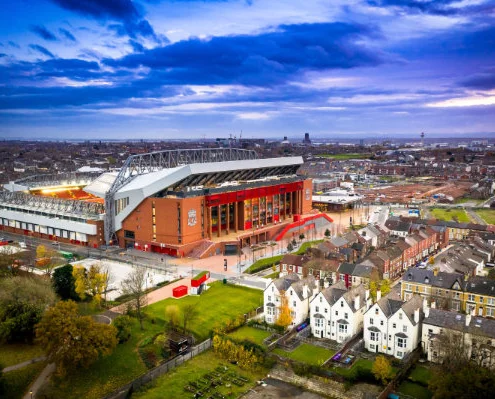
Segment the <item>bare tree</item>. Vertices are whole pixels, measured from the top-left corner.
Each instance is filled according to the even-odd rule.
[[[182,310],[183,312],[183,333],[186,334],[187,330],[187,326],[194,320],[196,319],[199,314],[199,312],[196,307],[197,304],[189,304],[185,306],[184,306]]]
[[[109,267],[107,266],[101,266],[101,272],[103,276],[103,289],[105,306],[106,306],[107,300],[107,294],[110,283],[113,281],[113,275],[112,275]]]
[[[132,273],[128,277],[128,278],[122,281],[122,290],[124,294],[130,296],[130,305],[135,311],[139,321],[141,329],[143,330],[143,307],[145,307],[147,303],[147,298],[145,290],[146,270],[137,266]]]

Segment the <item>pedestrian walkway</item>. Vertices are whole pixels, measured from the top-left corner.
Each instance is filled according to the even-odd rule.
[[[5,373],[19,369],[35,363],[40,362],[46,360],[46,356],[42,356],[40,357],[34,358],[15,365],[10,366],[6,367],[1,371]]]
[[[36,398],[36,395],[38,391],[44,384],[48,377],[54,372],[56,368],[54,363],[51,363],[46,366],[38,377],[35,381],[29,388],[27,392],[24,396],[23,399],[29,399]]]

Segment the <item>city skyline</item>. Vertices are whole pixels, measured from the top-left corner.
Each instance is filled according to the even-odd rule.
[[[298,137],[309,131],[312,137],[393,137],[418,137],[422,130],[430,137],[491,137],[495,120],[495,2],[482,0],[444,1],[397,0],[311,1],[301,7],[298,1],[204,1],[116,0],[111,2],[64,0],[48,0],[9,2],[1,0],[4,18],[0,30],[0,138],[104,139],[162,139],[222,137],[243,132],[243,137]]]

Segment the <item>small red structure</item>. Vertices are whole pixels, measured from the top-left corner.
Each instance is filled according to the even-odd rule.
[[[187,295],[188,293],[188,287],[184,285],[182,285],[173,289],[173,297],[175,298],[179,298]]]
[[[205,287],[206,283],[206,282],[210,277],[210,272],[208,271],[203,271],[191,279],[191,294],[195,295],[199,295]]]

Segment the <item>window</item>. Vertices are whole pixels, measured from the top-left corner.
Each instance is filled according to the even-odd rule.
[[[396,327],[396,323],[393,323],[393,329],[397,328]]]
[[[288,265],[284,264],[282,266],[283,271],[287,271],[287,266]]]
[[[347,333],[347,325],[345,324],[339,324],[339,333]]]
[[[370,318],[370,325],[373,325],[373,320],[374,319]]]
[[[296,301],[293,301],[293,307],[296,307]]]
[[[402,313],[399,313],[399,320],[402,320],[402,315],[403,317]]]
[[[469,294],[468,297],[468,301],[470,301],[474,302],[475,300],[475,295],[473,294]]]
[[[370,344],[370,346],[369,344],[370,350],[375,350],[376,346],[374,344]]]
[[[348,313],[345,313],[344,316],[345,319],[348,319]]]
[[[319,299],[320,299],[320,303],[322,303],[322,296],[320,296]]]
[[[315,306],[315,312],[319,312],[319,307],[317,306]]]
[[[407,344],[407,339],[405,338],[398,337],[397,340],[397,346],[400,348],[405,348]]]
[[[324,308],[324,313],[328,313],[328,309],[326,308]]]
[[[481,303],[482,305],[483,301],[483,297],[480,296],[479,299],[479,303]]]
[[[407,327],[405,324],[403,327],[403,332],[406,333],[407,331]]]
[[[379,337],[379,333],[375,332],[370,332],[370,341],[378,341]]]
[[[403,352],[399,351],[397,351],[397,357],[402,358],[403,354]]]
[[[382,326],[384,325],[384,321],[382,319],[380,322],[381,327]]]
[[[338,316],[338,311],[335,311],[335,315]]]
[[[315,321],[315,326],[318,327],[323,327],[323,319],[319,318],[316,318]]]
[[[486,316],[489,317],[495,317],[495,308],[489,307],[487,307],[486,310]]]
[[[267,301],[270,302],[271,302],[271,296],[267,296]]]
[[[342,308],[344,305],[343,301],[342,300],[340,304]]]

